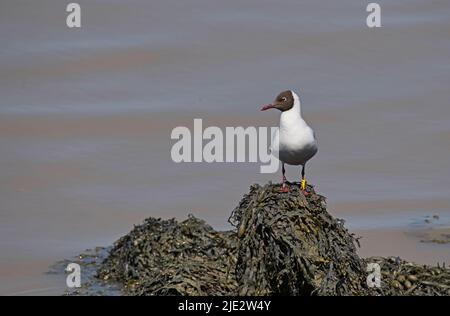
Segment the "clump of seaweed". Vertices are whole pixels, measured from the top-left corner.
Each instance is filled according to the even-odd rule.
[[[218,232],[201,220],[190,215],[187,220],[179,222],[174,219],[168,220],[149,218],[115,243],[106,258],[97,268],[97,278],[104,283],[118,283],[124,295],[344,295],[450,295],[450,269],[443,266],[434,267],[418,265],[395,258],[374,257],[363,259],[356,254],[357,237],[347,231],[342,220],[336,219],[327,212],[325,198],[315,192],[312,186],[308,186],[309,195],[305,196],[296,185],[290,185],[290,193],[280,193],[280,185],[269,184],[262,186],[254,184],[231,214],[229,221],[236,229],[232,231]],[[368,274],[366,270],[369,263],[379,263],[381,275],[381,287],[369,287],[367,282]],[[98,287],[84,289],[82,294],[98,294]]]
[[[137,226],[128,234],[117,241],[111,251],[109,256],[103,263],[98,272],[98,276],[104,280],[112,280],[123,284],[123,292],[128,295],[223,295],[233,293],[237,285],[235,279],[233,267],[236,260],[236,239],[235,234],[228,232],[217,232],[203,221],[190,215],[188,219],[180,223],[173,219],[165,220],[149,218],[141,225]]]
[[[378,263],[381,269],[381,287],[378,289],[374,289],[378,295],[395,296],[450,296],[450,268],[443,266],[438,266],[419,265],[403,260],[398,257],[371,257],[364,260],[368,263]]]
[[[348,232],[341,221],[332,217],[326,210],[325,198],[315,193],[310,185],[307,197],[299,190],[298,185],[290,185],[290,192],[286,194],[280,193],[280,185],[268,184],[264,186],[256,185],[251,186],[250,191],[241,201],[230,217],[230,222],[238,229],[239,243],[236,275],[239,286],[238,293],[242,295],[362,295],[365,284],[365,268],[362,260],[357,256],[354,236]]]

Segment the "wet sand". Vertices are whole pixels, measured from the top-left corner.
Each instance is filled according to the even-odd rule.
[[[202,1],[152,3],[139,0],[123,3],[116,1],[79,1],[85,13],[82,30],[69,30],[63,24],[64,4],[51,0],[36,4],[18,0],[0,5],[0,35],[4,42],[0,51],[0,294],[56,294],[64,291],[64,280],[44,273],[56,261],[74,256],[87,248],[109,245],[148,216],[185,218],[190,211],[219,229],[228,229],[227,218],[251,183],[279,182],[280,174],[259,175],[259,163],[207,164],[203,163],[175,164],[170,160],[170,131],[177,126],[192,126],[194,118],[202,118],[204,126],[277,126],[278,114],[258,111],[261,105],[271,101],[279,91],[292,87],[300,92],[305,117],[317,131],[320,153],[308,164],[307,179],[327,198],[331,214],[346,220],[347,226],[362,237],[361,255],[396,255],[421,263],[449,262],[450,244],[421,243],[429,226],[422,224],[426,216],[439,215],[436,231],[450,228],[450,105],[448,87],[450,83],[450,6],[447,1],[413,1],[383,2],[383,28],[370,31],[365,25],[365,7],[353,1],[297,2],[228,1],[206,7]],[[287,173],[289,181],[297,180],[301,170],[288,166]]]
[[[434,243],[426,243],[420,242],[419,232],[405,230],[403,229],[394,229],[388,230],[378,229],[374,230],[355,231],[356,234],[363,238],[360,240],[361,246],[359,253],[362,257],[379,256],[390,256],[399,257],[408,261],[424,264],[435,265],[439,263],[441,266],[444,262],[447,267],[450,260],[449,245],[442,245]]]

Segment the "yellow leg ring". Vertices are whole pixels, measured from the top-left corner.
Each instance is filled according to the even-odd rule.
[[[305,190],[306,188],[306,181],[307,180],[303,179],[301,181],[301,190]]]

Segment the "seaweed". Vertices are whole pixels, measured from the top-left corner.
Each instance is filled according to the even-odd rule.
[[[240,295],[357,295],[362,293],[365,287],[365,264],[356,253],[356,238],[343,226],[343,221],[333,218],[326,210],[326,202],[323,196],[316,194],[313,187],[309,185],[307,197],[296,185],[290,185],[290,193],[280,193],[280,185],[268,184],[264,186],[256,185],[251,186],[250,191],[241,201],[230,217],[230,223],[237,228],[239,237],[238,257],[236,272]]]
[[[344,227],[344,221],[333,217],[326,211],[326,198],[318,194],[311,185],[306,196],[295,184],[289,184],[290,193],[281,193],[279,183],[262,185],[254,184],[232,212],[229,221],[234,230],[218,232],[202,220],[191,215],[184,221],[149,218],[115,243],[97,270],[97,278],[106,283],[119,283],[124,295],[295,295],[450,295],[450,270],[444,266],[423,266],[404,261],[399,258],[374,257],[365,259],[359,257],[357,253],[358,239]],[[381,284],[379,288],[369,287],[367,282],[368,274],[366,270],[369,263],[379,263],[381,270]]]
[[[216,232],[203,221],[190,215],[187,220],[179,223],[174,219],[166,220],[147,218],[142,225],[136,226],[130,233],[118,240],[98,271],[98,277],[104,280],[110,279],[123,284],[123,293],[129,295],[224,295],[234,292],[237,285],[232,267],[235,261],[236,246],[235,235],[231,232]]]
[[[444,265],[431,266],[427,265],[421,265],[406,261],[398,257],[371,257],[364,260],[367,262],[379,263],[382,275],[381,280],[381,288],[375,289],[378,295],[395,296],[450,296],[450,269]]]

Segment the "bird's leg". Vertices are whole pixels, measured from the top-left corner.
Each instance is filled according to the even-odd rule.
[[[305,165],[303,165],[302,168],[301,178],[300,187],[302,191],[305,195],[309,195],[308,194],[306,190],[306,186],[305,171]]]
[[[289,189],[287,185],[286,186],[286,181],[285,170],[284,163],[282,163],[282,187],[281,191],[284,192],[289,192]]]

